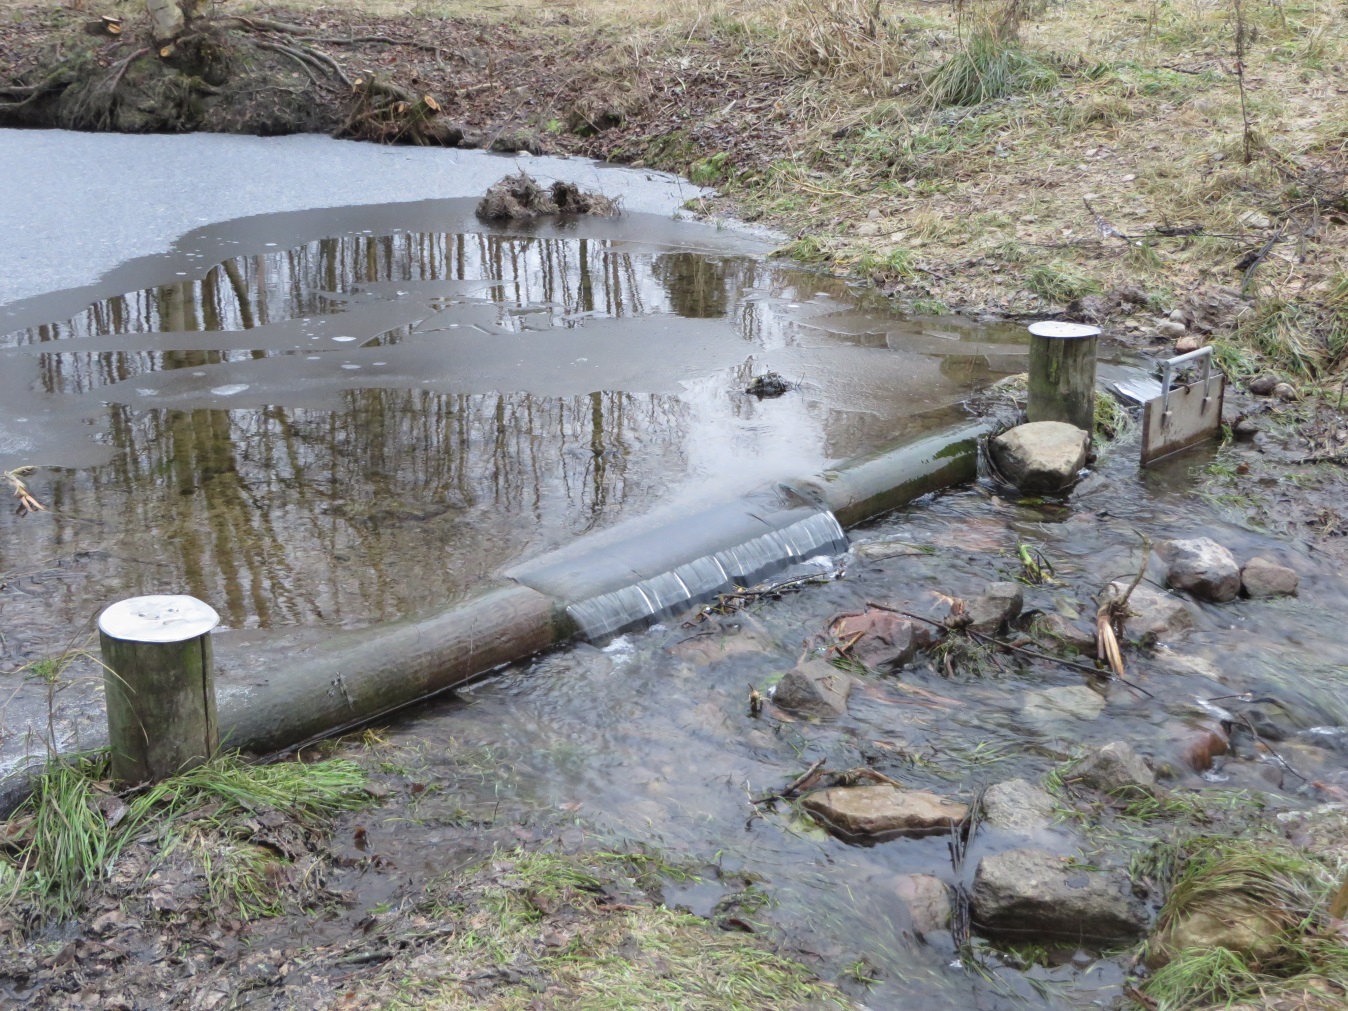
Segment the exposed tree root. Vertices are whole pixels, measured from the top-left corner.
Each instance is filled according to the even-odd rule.
[[[456,146],[463,140],[463,129],[446,121],[434,96],[415,93],[373,77],[356,77],[326,48],[369,43],[440,52],[437,46],[381,35],[340,37],[322,34],[315,29],[263,17],[192,17],[174,39],[156,41],[129,31],[116,36],[77,33],[57,41],[42,79],[16,80],[0,86],[0,124],[58,126],[76,129],[112,129],[124,132],[182,132],[202,130],[265,134],[317,131],[387,143]]]

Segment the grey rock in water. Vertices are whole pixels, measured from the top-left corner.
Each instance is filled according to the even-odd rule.
[[[1026,494],[1049,494],[1063,491],[1074,482],[1079,471],[1084,467],[1089,446],[1089,434],[1071,425],[1060,422],[1045,421],[1025,424],[1009,430],[992,440],[991,451],[997,466],[1005,478]]]
[[[1131,787],[1150,791],[1156,784],[1155,775],[1144,759],[1126,742],[1114,741],[1090,752],[1071,768],[1067,776],[1068,780],[1108,793]]]
[[[1248,597],[1256,598],[1297,595],[1299,583],[1298,574],[1293,570],[1262,557],[1254,557],[1241,570],[1241,586]]]
[[[894,879],[895,892],[908,908],[913,928],[918,934],[923,935],[949,929],[952,913],[952,903],[948,887],[937,877],[924,874],[901,874]]]
[[[1132,615],[1125,620],[1124,630],[1126,635],[1144,642],[1171,638],[1193,627],[1194,619],[1187,603],[1176,595],[1160,592],[1140,585],[1134,588],[1128,602]],[[1128,591],[1129,582],[1125,581],[1115,581],[1106,588],[1106,595],[1117,598]]]
[[[968,815],[968,806],[925,791],[907,790],[885,784],[829,788],[809,794],[802,801],[803,806],[818,817],[829,828],[848,836],[886,835],[898,833],[917,834],[948,830],[950,823],[961,823]]]
[[[853,678],[826,661],[816,659],[803,662],[785,674],[777,685],[773,695],[774,703],[783,708],[807,715],[827,717],[837,717],[846,713],[848,697],[853,685]]]
[[[1235,599],[1241,588],[1240,568],[1230,551],[1209,537],[1163,541],[1156,546],[1156,553],[1167,566],[1167,581],[1170,586],[1187,591],[1199,598],[1220,603]]]
[[[1094,655],[1096,647],[1096,635],[1094,631],[1083,628],[1061,615],[1052,612],[1036,619],[1036,628],[1043,635],[1056,640],[1065,646],[1079,653]]]
[[[979,863],[971,895],[973,921],[986,932],[1012,934],[1024,939],[1034,935],[1105,941],[1131,941],[1144,933],[1146,918],[1142,905],[1132,894],[1126,876],[1074,866],[1068,858],[1038,849],[1022,848],[983,857]]]
[[[1266,396],[1271,395],[1279,382],[1276,376],[1266,373],[1251,380],[1247,385],[1248,390],[1252,393],[1261,396]]]
[[[1023,779],[1016,779],[992,785],[985,790],[982,799],[983,820],[988,826],[1023,835],[1035,835],[1047,830],[1055,820],[1055,806],[1053,798],[1045,791]]]
[[[997,582],[988,584],[984,592],[968,602],[966,613],[970,619],[968,628],[985,635],[995,636],[1005,629],[1007,625],[1021,614],[1024,598],[1021,584],[1014,582]]]
[[[1023,706],[1024,713],[1031,718],[1046,721],[1073,718],[1084,720],[1093,720],[1099,716],[1105,705],[1105,699],[1086,685],[1060,687],[1027,693]]]

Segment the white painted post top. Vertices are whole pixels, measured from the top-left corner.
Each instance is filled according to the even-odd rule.
[[[219,622],[219,616],[215,610],[205,603],[189,595],[147,595],[123,600],[110,605],[100,615],[98,624],[101,631],[112,638],[124,641],[155,643],[183,642],[197,637],[213,629]]]
[[[1101,333],[1101,328],[1093,326],[1068,322],[1048,321],[1040,321],[1029,325],[1028,330],[1032,335],[1048,338],[1081,338],[1097,336]]]

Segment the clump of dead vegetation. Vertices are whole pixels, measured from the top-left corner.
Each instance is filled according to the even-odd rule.
[[[485,221],[529,221],[542,216],[553,215],[613,217],[620,213],[616,201],[603,195],[582,190],[572,182],[556,181],[546,189],[529,174],[522,172],[504,178],[490,187],[475,209],[477,217]]]

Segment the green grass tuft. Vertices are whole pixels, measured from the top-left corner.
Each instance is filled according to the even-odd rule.
[[[174,820],[196,812],[198,825],[227,826],[230,819],[264,809],[280,810],[304,826],[318,827],[339,812],[356,809],[367,803],[365,771],[350,761],[333,761],[310,764],[249,765],[236,756],[225,756],[139,792],[117,793],[108,781],[109,763],[104,753],[54,764],[37,778],[34,791],[6,823],[7,852],[0,854],[0,909],[17,903],[36,919],[72,915],[89,891],[108,879],[119,856],[130,842],[148,832],[157,834],[166,850],[174,845]],[[248,856],[227,875],[247,877]],[[232,855],[219,853],[218,859],[228,863]]]
[[[1326,1009],[1342,999],[1326,983],[1348,981],[1348,948],[1329,922],[1327,909],[1342,869],[1274,842],[1199,836],[1177,846],[1164,847],[1151,869],[1162,879],[1173,878],[1151,944],[1168,959],[1142,984],[1142,991],[1156,1003],[1158,1011],[1180,1011],[1232,1004],[1278,994],[1311,996],[1310,1009],[1323,1006],[1315,1001],[1323,995]],[[1195,914],[1220,922],[1247,921],[1260,924],[1258,950],[1236,951],[1217,945],[1171,952],[1164,948],[1167,931]]]
[[[1013,94],[1045,90],[1055,85],[1059,79],[1056,70],[1043,59],[988,31],[978,31],[971,36],[964,47],[929,75],[925,82],[927,102],[933,107],[974,106]]]
[[[1100,293],[1102,287],[1099,281],[1083,273],[1077,268],[1063,261],[1056,260],[1046,264],[1036,264],[1027,271],[1025,277],[1026,288],[1046,301],[1056,304],[1064,304],[1086,295]]]

